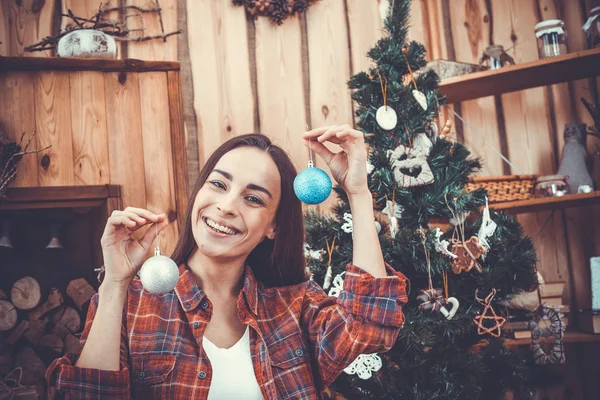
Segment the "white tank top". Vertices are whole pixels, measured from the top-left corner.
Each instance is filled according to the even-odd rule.
[[[244,334],[240,340],[230,348],[226,349],[220,348],[216,346],[205,337],[203,337],[203,346],[212,366],[213,373],[207,400],[237,400],[241,399],[254,400],[264,400],[254,372],[250,352],[249,330],[248,325]]]

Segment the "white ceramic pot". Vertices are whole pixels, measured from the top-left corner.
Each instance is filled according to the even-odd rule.
[[[113,59],[117,57],[117,48],[116,43],[113,37],[101,31],[90,29],[76,30],[62,37],[59,41],[57,50],[59,57],[94,58],[104,58]]]

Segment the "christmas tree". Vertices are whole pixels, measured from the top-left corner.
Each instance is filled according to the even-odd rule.
[[[394,0],[385,21],[386,33],[367,54],[375,62],[371,70],[354,75],[348,84],[358,105],[356,112],[358,128],[365,133],[370,149],[368,165],[370,189],[374,197],[374,207],[380,216],[377,223],[385,261],[410,279],[411,292],[404,311],[407,320],[390,352],[374,356],[360,356],[331,387],[349,399],[484,399],[503,398],[506,390],[522,396],[531,394],[531,387],[550,375],[534,362],[534,354],[528,347],[520,352],[503,346],[504,332],[501,326],[507,317],[507,309],[500,304],[512,295],[537,290],[536,256],[532,241],[524,235],[520,225],[507,215],[488,211],[485,189],[467,191],[465,187],[470,177],[480,170],[482,161],[472,158],[466,147],[438,133],[435,123],[443,98],[437,91],[439,79],[433,71],[422,69],[426,65],[424,45],[407,39],[410,0]],[[331,215],[322,216],[310,211],[307,215],[306,254],[312,278],[333,296],[340,292],[345,265],[352,260],[352,219],[348,202],[343,189],[335,187],[339,202]],[[445,232],[430,225],[435,220],[450,221]]]

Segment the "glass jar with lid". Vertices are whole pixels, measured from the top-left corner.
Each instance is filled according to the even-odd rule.
[[[600,48],[600,6],[594,8],[590,11],[590,15],[586,23],[583,25],[582,30],[586,33],[588,44],[590,48]]]
[[[567,54],[566,35],[566,31],[564,27],[564,22],[561,20],[554,19],[543,21],[535,25],[535,34],[538,41],[538,50],[539,58],[547,58]]]

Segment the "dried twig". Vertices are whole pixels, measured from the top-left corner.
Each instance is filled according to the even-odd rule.
[[[107,0],[101,3],[95,15],[90,18],[84,18],[76,15],[69,9],[66,14],[60,15],[70,19],[73,23],[66,26],[66,28],[54,36],[47,36],[39,42],[25,47],[24,50],[30,52],[54,49],[61,38],[71,32],[83,29],[92,29],[99,30],[111,36],[120,41],[137,42],[159,39],[166,41],[169,36],[180,34],[182,30],[165,33],[162,15],[162,9],[158,0],[154,0],[156,6],[148,8],[132,5],[109,7],[110,0]],[[127,37],[133,32],[145,32],[143,14],[148,14],[153,13],[158,15],[160,24],[161,34],[157,35],[149,35],[132,38]],[[131,29],[127,29],[125,21],[132,16],[140,19],[141,28]],[[110,19],[106,15],[115,11],[119,12],[119,20]],[[134,13],[126,13],[129,11],[134,11]]]
[[[48,149],[52,146],[49,145],[41,149],[29,150],[28,149],[36,133],[33,133],[23,148],[22,145],[25,133],[23,133],[18,143],[8,143],[5,138],[1,137],[0,145],[7,146],[12,146],[14,148],[19,150],[12,153],[5,162],[3,167],[0,171],[0,198],[5,198],[4,194],[8,186],[16,176],[18,170],[18,166],[23,156],[29,154],[38,153]]]

